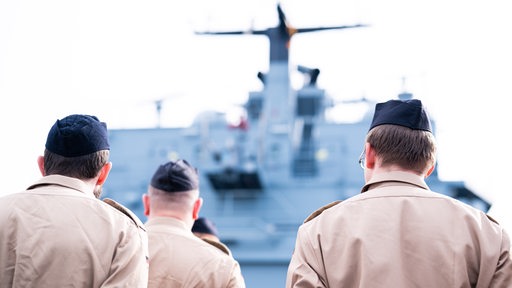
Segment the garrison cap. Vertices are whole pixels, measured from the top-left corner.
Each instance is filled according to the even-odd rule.
[[[386,102],[376,104],[374,116],[369,130],[370,130],[377,126],[385,124],[400,125],[415,130],[424,130],[432,133],[431,124],[427,113],[421,101],[417,99],[410,99],[408,100],[390,100]]]
[[[194,223],[192,228],[192,232],[196,233],[204,233],[214,235],[218,237],[218,232],[216,228],[215,224],[206,218],[202,217],[196,219]]]
[[[158,167],[151,180],[151,186],[160,190],[171,193],[178,192],[182,192],[199,189],[199,179],[197,169],[190,165],[186,160],[181,159],[174,162],[171,161]]]
[[[106,123],[100,122],[96,116],[77,114],[73,114],[55,122],[48,134],[45,146],[50,152],[66,157],[77,157],[93,153],[102,150],[110,150],[110,147]]]

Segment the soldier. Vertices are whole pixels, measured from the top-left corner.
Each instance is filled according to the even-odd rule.
[[[360,161],[364,168],[365,184],[360,194],[341,202],[320,209],[299,228],[295,248],[288,270],[286,287],[512,287],[512,266],[509,237],[500,225],[481,211],[452,198],[431,191],[424,180],[434,171],[436,146],[428,116],[420,100],[413,99],[404,101],[394,100],[377,104]]]
[[[175,162],[172,161],[158,167],[152,178],[148,189],[148,193],[143,195],[144,212],[148,219],[146,226],[148,230],[149,244],[149,287],[245,287],[245,285],[238,262],[230,256],[195,236],[191,230],[194,222],[198,217],[202,202],[199,193],[199,178],[196,169],[183,159]]]
[[[148,276],[147,236],[142,223],[134,214],[112,200],[99,201],[102,187],[106,180],[112,165],[109,161],[110,148],[106,124],[99,121],[96,116],[74,114],[57,121],[50,129],[46,142],[44,156],[38,157],[38,164],[43,177],[32,185],[25,191],[0,197],[0,281],[0,287],[146,287]]]

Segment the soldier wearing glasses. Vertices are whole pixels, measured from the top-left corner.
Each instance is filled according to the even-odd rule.
[[[360,194],[341,202],[333,203],[313,213],[298,230],[295,248],[288,270],[286,287],[483,287],[512,287],[512,265],[509,236],[498,223],[481,211],[452,198],[431,191],[424,180],[435,170],[436,145],[427,113],[419,99],[395,100],[377,104],[360,162],[364,167],[366,183]]]

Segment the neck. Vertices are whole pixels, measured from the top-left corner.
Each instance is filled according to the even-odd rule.
[[[170,211],[164,210],[166,211],[151,211],[150,216],[149,214],[148,218],[158,217],[162,217],[173,218],[178,220],[186,224],[187,227],[190,227],[191,230],[194,222],[194,221],[195,220],[190,217],[186,217],[180,213],[178,213],[174,211]]]

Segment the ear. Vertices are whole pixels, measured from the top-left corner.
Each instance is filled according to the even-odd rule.
[[[432,171],[433,172],[435,168],[435,164],[431,166],[427,172],[425,178],[426,178],[431,175]]]
[[[365,143],[365,154],[366,164],[366,168],[373,169],[375,166],[376,160],[376,156],[375,150],[369,143]]]
[[[42,156],[38,156],[37,161],[38,166],[41,174],[42,176],[46,176],[46,174],[44,168],[44,157]]]
[[[142,199],[144,210],[144,214],[145,216],[149,216],[150,212],[150,199],[149,195],[145,193],[145,194],[142,195]]]
[[[203,203],[203,200],[200,196],[194,203],[193,210],[193,214],[192,216],[195,221],[199,216],[199,212],[201,208]]]
[[[100,172],[96,185],[103,185],[106,180],[112,167],[112,162],[109,162],[105,164],[100,171]]]

